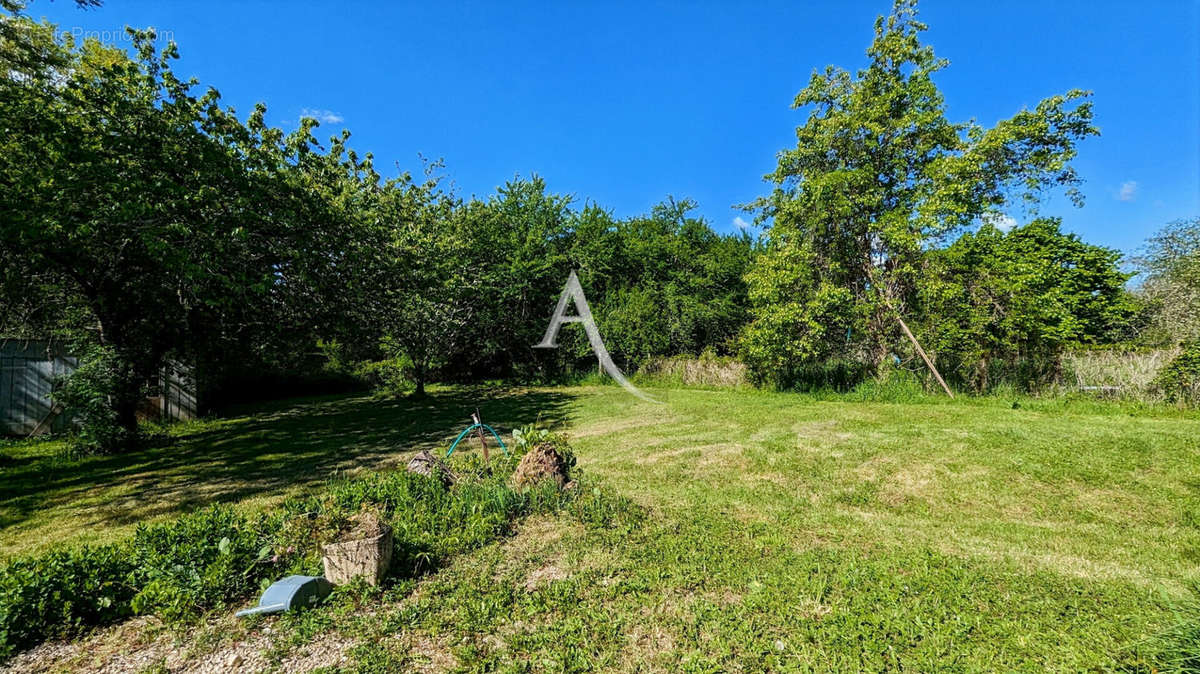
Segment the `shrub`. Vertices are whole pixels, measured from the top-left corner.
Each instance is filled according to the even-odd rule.
[[[80,366],[69,375],[56,382],[56,389],[52,394],[55,402],[70,412],[79,423],[80,431],[69,443],[74,454],[87,454],[111,451],[131,446],[138,438],[129,436],[129,432],[120,425],[114,408],[110,401],[110,395],[119,385],[121,368],[119,360],[111,348],[95,347],[82,358]]]
[[[0,661],[19,650],[47,639],[71,636],[87,626],[106,624],[131,614],[130,601],[135,593],[129,577],[134,567],[126,546],[105,545],[58,551],[13,561],[0,567]]]
[[[1185,347],[1183,351],[1164,367],[1156,377],[1153,384],[1155,389],[1161,391],[1167,400],[1191,406],[1200,405],[1200,339]]]
[[[131,557],[140,591],[132,600],[132,609],[139,613],[153,612],[168,620],[180,620],[226,605],[229,601],[242,598],[259,585],[259,580],[272,576],[276,569],[270,557],[272,540],[277,526],[261,516],[253,518],[238,513],[228,506],[215,506],[164,524],[139,527],[131,543]]]
[[[415,389],[415,385],[410,375],[412,367],[410,359],[397,357],[378,361],[365,361],[358,364],[353,371],[354,376],[366,383],[371,389],[384,396],[397,397],[410,393]]]

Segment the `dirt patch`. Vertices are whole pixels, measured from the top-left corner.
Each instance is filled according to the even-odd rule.
[[[560,580],[564,580],[569,577],[568,573],[556,563],[552,563],[546,565],[531,572],[527,577],[524,586],[527,591],[533,591],[554,581]]]

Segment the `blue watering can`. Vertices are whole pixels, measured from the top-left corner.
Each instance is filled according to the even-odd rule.
[[[237,612],[238,617],[252,615],[276,613],[315,606],[328,596],[332,590],[332,584],[323,577],[292,575],[275,582],[264,591],[257,606]]]

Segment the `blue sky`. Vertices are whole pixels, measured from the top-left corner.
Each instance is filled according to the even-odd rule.
[[[420,170],[418,154],[443,159],[462,194],[488,195],[513,175],[541,174],[552,190],[599,203],[620,217],[641,213],[668,195],[693,198],[714,228],[730,232],[741,214],[733,208],[769,191],[761,176],[773,169],[776,152],[795,143],[794,129],[806,116],[789,105],[814,69],[834,64],[854,70],[863,65],[874,18],[891,7],[887,0],[864,2],[409,3],[323,2],[137,2],[106,0],[100,9],[78,10],[72,2],[34,0],[27,13],[48,18],[66,30],[119,32],[124,25],[155,26],[180,44],[180,71],[214,87],[243,115],[257,100],[267,103],[271,123],[291,128],[305,111],[324,119],[320,138],[348,127],[356,149],[373,152],[381,169]],[[1090,241],[1130,251],[1169,220],[1200,215],[1200,2],[953,1],[925,0],[919,10],[930,29],[924,36],[952,65],[938,76],[953,121],[975,118],[988,126],[1046,97],[1076,87],[1094,90],[1095,114],[1103,136],[1085,141],[1076,162],[1088,202],[1081,210],[1056,197],[1041,208]]]

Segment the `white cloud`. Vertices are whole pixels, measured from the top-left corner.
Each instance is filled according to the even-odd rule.
[[[303,108],[300,113],[300,117],[310,117],[315,119],[322,123],[331,124],[336,124],[344,121],[344,117],[338,113],[329,110],[310,108]]]
[[[735,216],[733,220],[733,224],[737,229],[742,230],[747,230],[751,227],[751,223],[747,222],[746,220],[739,216]]]
[[[984,222],[992,225],[1003,232],[1008,232],[1017,226],[1018,222],[1012,217],[1002,213],[994,213],[983,216]]]
[[[1126,181],[1121,186],[1118,195],[1118,199],[1121,201],[1133,201],[1136,197],[1138,189],[1138,183],[1135,181]]]

